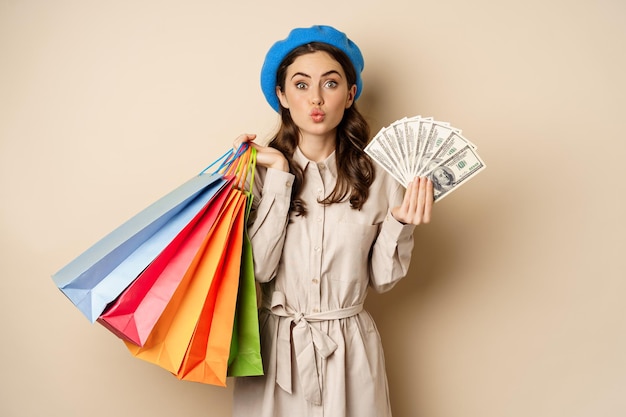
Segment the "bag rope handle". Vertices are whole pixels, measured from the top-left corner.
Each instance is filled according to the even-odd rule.
[[[201,171],[198,175],[203,175],[217,164],[220,163],[217,169],[211,172],[214,173],[218,173],[223,171],[227,171],[234,162],[240,158],[242,154],[244,154],[247,149],[249,145],[246,143],[242,143],[235,153],[234,149],[230,149],[217,159],[208,166]]]

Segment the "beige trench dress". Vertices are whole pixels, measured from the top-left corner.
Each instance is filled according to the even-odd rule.
[[[297,150],[293,158],[303,169],[305,180],[302,196],[307,205],[307,215],[303,217],[288,213],[294,175],[277,170],[258,168],[255,180],[255,203],[249,232],[253,248],[256,278],[261,283],[263,303],[260,313],[261,337],[265,376],[237,378],[234,390],[234,417],[322,417],[388,417],[391,413],[383,351],[379,334],[371,317],[362,307],[370,286],[379,292],[388,291],[407,273],[413,246],[413,225],[402,225],[389,214],[390,208],[400,204],[405,190],[388,175],[377,167],[376,178],[370,189],[369,198],[361,210],[353,210],[347,201],[326,206],[316,203],[332,191],[336,182],[336,162],[334,153],[322,163],[313,163]]]

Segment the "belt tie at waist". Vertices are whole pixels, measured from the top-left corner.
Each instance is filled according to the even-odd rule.
[[[269,310],[271,314],[284,318],[278,322],[277,359],[277,365],[276,382],[282,389],[291,394],[292,388],[291,371],[292,367],[291,358],[291,345],[292,341],[301,384],[307,401],[317,405],[321,405],[321,390],[317,368],[315,361],[315,350],[324,360],[337,349],[337,344],[324,332],[309,323],[347,318],[355,315],[362,311],[363,303],[346,308],[318,313],[306,314],[298,312],[287,306],[284,293],[275,290],[272,296],[271,306]]]

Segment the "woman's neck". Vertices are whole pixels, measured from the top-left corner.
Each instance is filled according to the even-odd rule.
[[[334,133],[322,137],[318,136],[301,136],[299,143],[299,147],[306,158],[314,162],[321,162],[325,160],[335,151],[336,145],[336,137]]]

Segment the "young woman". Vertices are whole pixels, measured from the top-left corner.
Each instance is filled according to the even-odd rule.
[[[363,150],[369,139],[369,127],[354,104],[361,92],[363,59],[359,48],[341,32],[329,26],[314,26],[310,28],[293,29],[287,38],[273,45],[266,57],[261,76],[262,89],[270,105],[279,112],[283,123],[268,147],[255,144],[255,135],[241,135],[234,146],[248,140],[258,151],[254,206],[249,231],[253,248],[256,278],[262,289],[260,320],[265,376],[238,378],[235,387],[234,415],[242,417],[319,416],[342,417],[383,417],[391,415],[381,340],[372,318],[362,307],[369,287],[380,292],[390,290],[407,272],[413,247],[414,225],[430,222],[433,199],[433,184],[425,178],[416,178],[406,190],[372,162]]]

